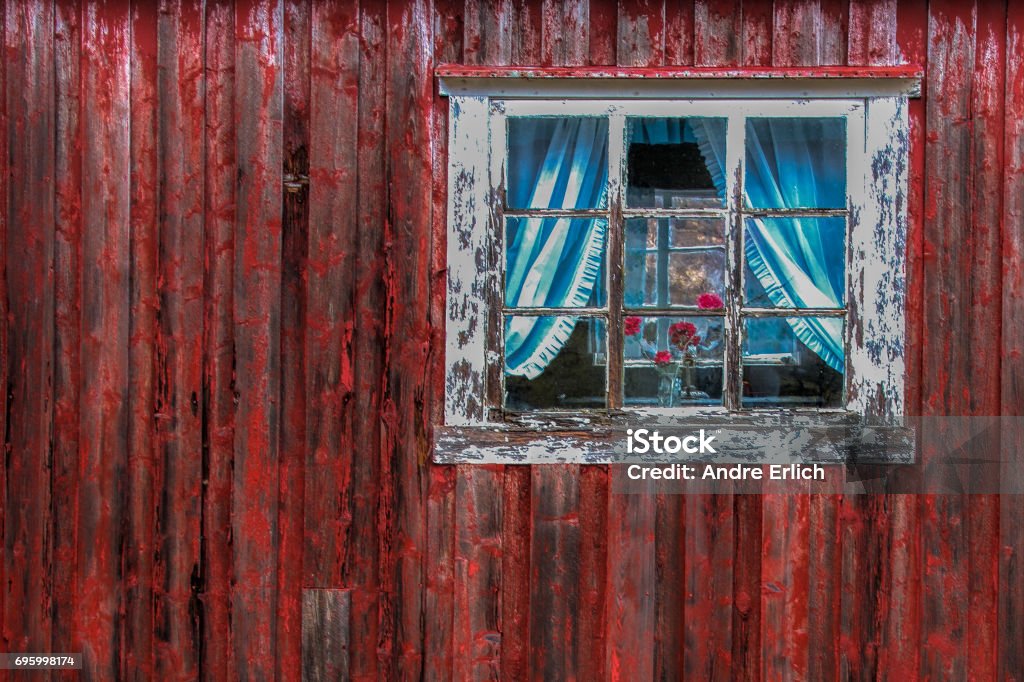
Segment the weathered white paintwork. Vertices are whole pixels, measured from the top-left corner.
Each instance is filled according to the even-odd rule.
[[[548,461],[609,461],[607,444],[588,448],[585,426],[564,437],[550,430],[515,448],[490,446],[464,448],[474,432],[509,427],[488,422],[486,376],[499,374],[501,358],[486,349],[489,306],[501,306],[499,255],[506,116],[608,115],[611,135],[609,184],[613,192],[621,192],[626,116],[720,116],[729,118],[726,174],[728,203],[722,214],[727,220],[729,267],[733,272],[739,229],[737,178],[742,177],[744,120],[745,116],[846,116],[848,137],[847,401],[848,414],[895,419],[903,414],[908,154],[907,97],[917,93],[916,79],[860,79],[853,83],[834,79],[802,79],[785,87],[799,88],[799,97],[765,88],[765,81],[727,80],[725,89],[707,90],[709,82],[659,81],[660,85],[630,79],[627,90],[616,90],[616,79],[586,84],[556,79],[517,84],[514,78],[494,79],[442,79],[442,91],[450,96],[447,346],[445,426],[461,428],[457,438],[450,429],[440,429],[434,453],[438,461],[533,463]],[[784,409],[732,412],[727,407],[710,413],[772,422],[780,415],[802,412]],[[625,410],[623,419],[649,420],[656,410]],[[683,418],[710,412],[680,408],[673,413]],[[726,320],[728,332],[735,336],[738,319]],[[694,85],[703,85],[702,98],[695,97]],[[658,90],[667,82],[675,89],[670,92]],[[734,371],[727,360],[726,373]]]

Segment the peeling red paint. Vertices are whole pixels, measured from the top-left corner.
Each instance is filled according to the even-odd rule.
[[[447,101],[436,92],[435,75],[624,78],[924,77],[922,99],[911,100],[906,403],[912,413],[1019,414],[1024,403],[1020,339],[1023,205],[1024,13],[1014,3],[897,1],[528,3],[431,0],[338,6],[317,0],[140,3],[8,2],[4,11],[3,188],[0,277],[0,420],[8,461],[3,471],[3,638],[8,649],[83,651],[90,678],[297,677],[301,650],[301,600],[305,587],[350,590],[348,670],[352,679],[639,679],[901,677],[1013,678],[1024,666],[1024,654],[1011,638],[1024,611],[1020,558],[1024,535],[1020,504],[995,498],[672,496],[626,499],[611,494],[606,467],[443,467],[430,463],[429,443],[443,412]],[[309,176],[309,185],[293,195],[281,187],[284,172]]]

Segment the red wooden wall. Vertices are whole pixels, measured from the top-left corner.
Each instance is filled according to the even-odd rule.
[[[908,403],[917,414],[1021,414],[1024,407],[1024,5],[983,0],[620,0],[313,2],[300,0],[6,1],[3,5],[2,122],[0,330],[0,425],[7,451],[1,474],[3,554],[0,573],[3,651],[85,651],[89,679],[298,679],[302,588],[351,589],[350,668],[352,679],[1024,679],[1024,501],[1019,497],[615,496],[602,466],[442,467],[430,464],[431,427],[441,418],[447,105],[431,76],[435,64],[716,65],[921,64],[926,71],[925,98],[912,103]],[[310,177],[287,192],[285,174]]]

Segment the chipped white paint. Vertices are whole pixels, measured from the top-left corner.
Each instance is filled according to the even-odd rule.
[[[906,295],[905,257],[906,253],[909,140],[908,106],[905,97],[873,98],[866,102],[863,136],[863,154],[851,155],[850,178],[863,177],[863,198],[852,197],[850,249],[848,289],[851,309],[848,351],[850,359],[849,405],[862,414],[893,417],[904,415]]]
[[[487,169],[489,137],[488,99],[481,97],[453,97],[450,101],[450,119],[448,183],[447,305],[445,419],[448,425],[483,424],[485,388],[484,377],[486,342],[486,307],[488,303],[488,278],[495,276],[486,269],[490,245],[487,197],[489,182]]]
[[[574,433],[542,433],[545,416],[536,416],[537,439],[520,439],[499,448],[495,443],[472,446],[473,435],[506,427],[488,422],[487,376],[501,377],[501,355],[488,347],[488,324],[501,321],[488,306],[501,306],[500,256],[500,204],[505,148],[505,117],[509,115],[609,115],[619,136],[624,134],[624,116],[726,116],[730,119],[727,149],[727,176],[731,233],[739,227],[736,182],[743,164],[743,116],[846,116],[850,142],[848,156],[849,217],[848,240],[847,408],[851,414],[890,417],[902,416],[904,386],[905,268],[908,126],[905,84],[870,80],[875,94],[900,95],[841,100],[834,88],[802,93],[801,99],[740,100],[702,99],[613,99],[605,91],[598,100],[561,99],[571,96],[545,84],[539,99],[491,99],[495,92],[451,95],[450,109],[448,243],[448,280],[445,425],[465,428],[463,437],[448,429],[439,429],[435,452],[436,461],[520,462],[565,461],[612,461],[596,432],[588,439],[587,429],[601,429],[597,420],[566,415],[556,420],[560,428]],[[672,411],[625,410],[630,424],[657,418],[662,424],[714,414],[734,420],[791,418],[786,410],[746,411],[676,409]],[[624,157],[623,141],[613,134],[613,156]],[[519,428],[528,427],[531,417],[522,417]],[[729,321],[731,332],[739,320]]]

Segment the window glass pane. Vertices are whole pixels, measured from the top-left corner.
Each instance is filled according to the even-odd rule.
[[[505,273],[505,305],[511,307],[576,307],[605,305],[605,282],[604,269],[607,220],[554,218],[507,218],[506,222],[505,241],[506,266]]]
[[[749,307],[774,308],[839,308],[845,305],[846,247],[844,218],[749,218],[745,221],[744,244],[744,306]]]
[[[600,318],[541,316],[505,316],[505,387],[504,404],[507,409],[519,411],[553,409],[571,409],[604,408],[606,404],[606,386],[607,364],[603,350],[606,346],[606,325]]]
[[[724,340],[724,317],[627,317],[625,323],[623,403],[627,406],[650,406],[673,407],[688,405],[720,405],[722,401]]]
[[[724,206],[725,181],[722,166],[724,162],[726,138],[726,118],[630,118],[628,122],[627,183],[626,204],[632,208],[719,208]]]
[[[746,126],[746,164],[744,176],[744,187],[747,204],[754,208],[772,209],[801,208],[838,209],[846,207],[846,127],[844,118],[748,118]]]
[[[742,405],[751,408],[777,406],[802,407],[842,407],[844,378],[843,329],[843,318],[805,317],[785,318],[750,318],[744,319]]]
[[[592,209],[606,206],[608,129],[607,119],[592,117],[554,117],[550,118],[508,118],[508,176],[506,198],[508,207],[515,209]]]
[[[725,267],[724,222],[719,219],[674,218],[634,218],[626,221],[624,280],[625,284],[625,303],[627,307],[658,306],[698,307],[702,300],[708,308],[707,299],[700,299],[702,294],[712,294],[722,301],[725,294]]]

